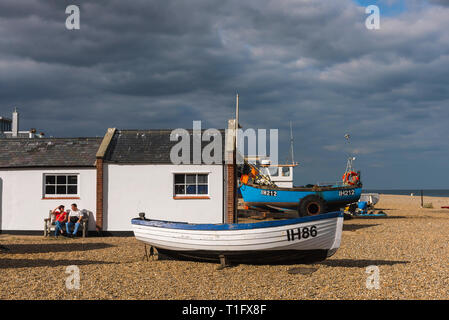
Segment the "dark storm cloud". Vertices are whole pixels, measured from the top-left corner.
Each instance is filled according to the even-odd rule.
[[[436,4],[444,6],[449,6],[449,1],[447,0],[429,0],[430,3]]]
[[[203,120],[203,127],[225,127],[227,119],[233,116],[235,91],[241,95],[241,123],[248,128],[280,128],[281,160],[286,158],[289,136],[288,121],[293,122],[297,160],[303,164],[297,171],[298,183],[338,179],[347,155],[354,152],[368,186],[383,188],[386,174],[400,177],[391,187],[418,186],[413,170],[431,169],[426,184],[430,187],[444,186],[449,177],[440,173],[448,171],[440,159],[448,156],[449,93],[447,83],[449,72],[449,9],[441,6],[423,6],[419,1],[409,0],[411,9],[396,16],[381,18],[381,30],[371,31],[365,28],[366,9],[349,0],[214,1],[206,0],[182,1],[79,1],[81,13],[81,30],[65,30],[65,9],[72,1],[7,0],[0,2],[0,114],[8,116],[13,106],[18,106],[22,114],[22,128],[37,127],[53,135],[103,135],[107,127],[132,128],[158,128],[191,127],[193,120]],[[353,138],[349,144],[342,137],[349,131]]]

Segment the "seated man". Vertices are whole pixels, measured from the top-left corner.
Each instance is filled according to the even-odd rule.
[[[64,208],[66,208],[62,205],[60,205],[52,211],[52,215],[53,213],[55,216],[55,237],[58,237],[59,233],[62,235],[63,233],[63,225],[66,221],[67,217],[67,212],[64,211]]]
[[[70,236],[71,235],[70,230],[73,225],[75,225],[75,227],[72,236],[76,236],[78,230],[82,220],[83,216],[82,212],[77,208],[77,203],[76,205],[75,203],[71,205],[71,210],[69,214],[69,219],[67,223],[66,224],[66,231],[68,236]]]

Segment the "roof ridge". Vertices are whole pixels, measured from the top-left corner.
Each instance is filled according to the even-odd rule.
[[[33,141],[52,140],[71,140],[90,139],[101,139],[104,137],[99,136],[97,137],[52,137],[32,138],[0,138],[0,141]]]
[[[35,167],[75,167],[79,166],[84,167],[95,167],[95,155],[102,141],[102,137],[66,137],[64,138],[11,138],[1,139],[0,144],[0,168]]]
[[[189,131],[193,131],[192,127],[188,129],[184,128],[174,128],[172,129],[117,129],[116,132],[144,132],[142,131],[149,132],[170,132],[174,130],[181,129]],[[215,129],[219,131],[223,131],[226,129],[222,128],[220,129],[214,128],[202,128],[201,131],[205,131],[211,129]]]

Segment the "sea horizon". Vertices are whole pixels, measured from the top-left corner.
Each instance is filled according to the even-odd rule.
[[[424,196],[445,197],[449,197],[449,189],[363,189],[362,192],[365,193],[377,193],[381,194],[400,195],[411,195],[412,193],[416,196],[420,196],[422,190]]]

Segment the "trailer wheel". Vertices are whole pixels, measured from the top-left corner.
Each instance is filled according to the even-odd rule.
[[[300,217],[309,216],[313,216],[321,214],[325,212],[326,212],[326,202],[320,197],[316,195],[310,195],[300,200],[298,206],[298,213]]]

